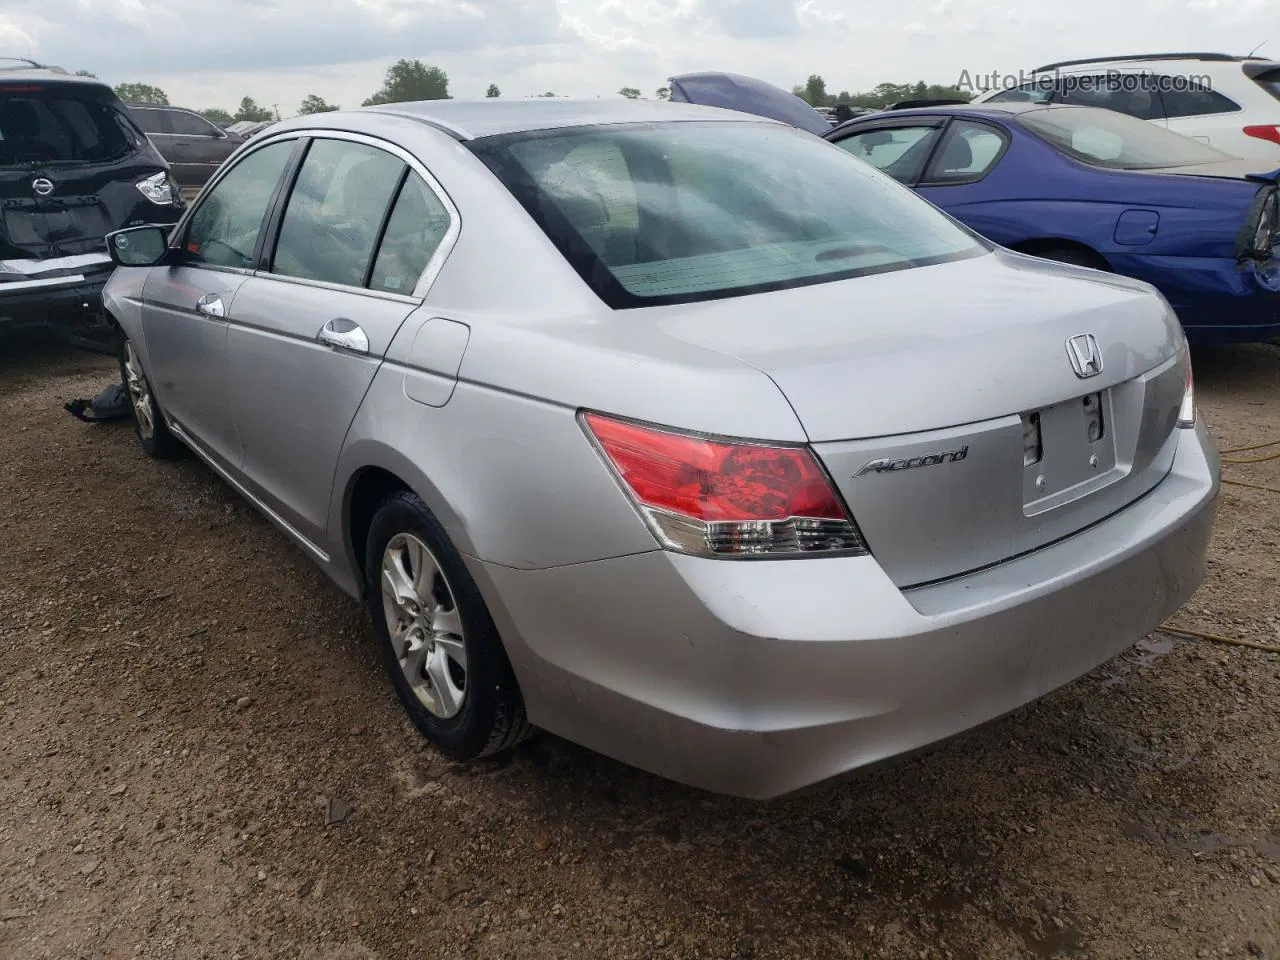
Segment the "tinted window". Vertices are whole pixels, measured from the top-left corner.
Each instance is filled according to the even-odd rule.
[[[1038,103],[1048,101],[1053,88],[1047,83],[1036,82],[1022,85],[1016,88],[1005,90],[989,98],[986,102],[1034,102]]]
[[[1278,100],[1280,100],[1280,71],[1268,74],[1254,78],[1256,83]]]
[[[1242,108],[1230,99],[1206,87],[1192,85],[1188,87],[1184,78],[1163,78],[1164,82],[1161,87],[1165,113],[1168,118],[1188,117],[1237,112]]]
[[[81,98],[68,94],[30,92],[26,93],[0,93],[0,163],[13,164],[50,162],[65,163],[107,162],[127,154],[137,146],[135,136],[113,102],[94,96]]]
[[[1069,156],[1092,165],[1120,169],[1144,169],[1212,163],[1230,159],[1228,155],[1207,145],[1154,124],[1110,111],[1085,108],[1052,107],[1031,111],[1018,116],[1016,121]]]
[[[253,265],[253,255],[269,203],[295,145],[293,141],[282,141],[253,152],[235,164],[200,203],[193,215],[185,241],[185,248],[189,261],[216,266],[248,268]]]
[[[1103,76],[1072,76],[1063,78],[1058,82],[1059,90],[1054,102],[1108,109],[1146,120],[1163,118],[1163,109],[1156,79],[1150,76],[1141,74],[1112,74]]]
[[[271,272],[283,275],[347,285],[363,286],[381,226],[405,165],[401,160],[383,150],[357,143],[338,140],[316,140],[308,152],[285,210]]]
[[[887,129],[882,128],[855,134],[836,141],[837,146],[904,183],[913,183],[919,179],[940,130],[939,126],[916,126]]]
[[[939,149],[930,164],[927,182],[934,184],[944,184],[950,182],[970,182],[985,176],[995,165],[1002,153],[1005,143],[1005,136],[993,126],[968,120],[954,120],[950,126]]]
[[[410,172],[392,211],[369,284],[372,289],[405,294],[412,293],[429,261],[443,240],[451,224],[451,217],[439,198],[417,174]]]
[[[750,122],[682,122],[589,127],[487,138],[466,144],[490,166],[590,286],[614,308],[700,300],[798,286],[976,256],[988,249],[903,186],[810,135],[781,124]]]
[[[215,137],[219,135],[218,129],[208,121],[198,115],[182,111],[172,111],[168,114],[173,133],[177,135],[190,136]]]
[[[151,134],[162,134],[166,132],[163,125],[164,111],[156,109],[147,109],[129,108],[130,116],[144,133]]]

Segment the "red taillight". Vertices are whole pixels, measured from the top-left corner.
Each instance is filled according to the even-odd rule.
[[[1244,133],[1248,136],[1280,144],[1280,125],[1253,125],[1244,127]]]
[[[809,449],[724,441],[642,426],[594,414],[584,414],[585,424],[625,487],[666,547],[707,556],[785,554],[841,551],[866,553],[861,537],[824,472]]]
[[[19,93],[37,93],[41,92],[43,88],[37,85],[4,84],[0,83],[0,91],[6,94]]]

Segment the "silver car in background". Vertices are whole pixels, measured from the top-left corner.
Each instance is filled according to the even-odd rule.
[[[509,747],[537,726],[668,778],[738,796],[770,798],[945,738],[1024,705],[1112,658],[1175,611],[1201,583],[1219,479],[1215,450],[1195,412],[1188,347],[1168,304],[1147,284],[996,249],[872,167],[791,126],[721,110],[662,102],[541,100],[403,104],[285,121],[244,147],[225,165],[177,227],[125,229],[109,238],[119,268],[106,291],[143,449],[160,458],[191,448],[297,543],[344,591],[367,602],[392,682],[418,729],[447,756],[467,760]]]

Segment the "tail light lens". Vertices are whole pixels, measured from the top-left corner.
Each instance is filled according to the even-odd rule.
[[[1248,136],[1269,141],[1280,145],[1280,125],[1252,125],[1244,127],[1244,133]]]
[[[1184,395],[1179,410],[1177,427],[1184,428],[1194,428],[1197,421],[1197,410],[1194,395],[1194,381],[1191,357],[1187,348],[1186,357]]]
[[[146,178],[137,182],[136,187],[148,200],[157,205],[168,206],[174,205],[178,192],[169,179],[167,174],[163,172]]]
[[[664,548],[703,557],[739,558],[868,553],[865,542],[825,473],[809,449],[725,441],[649,427],[590,413],[583,415],[585,427]]]

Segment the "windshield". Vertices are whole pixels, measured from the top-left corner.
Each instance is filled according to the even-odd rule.
[[[714,299],[938,263],[982,254],[988,250],[975,237],[890,178],[815,137],[781,124],[754,122],[675,122],[587,127],[486,138],[468,144],[513,193],[580,275],[611,307],[620,308]]]
[[[128,123],[111,100],[88,89],[83,97],[74,91],[36,85],[0,85],[0,164],[13,165],[52,163],[98,163],[111,161],[127,154],[136,147],[137,141]]]
[[[1092,165],[1116,169],[1135,170],[1207,164],[1232,159],[1229,155],[1200,142],[1140,119],[1106,109],[1063,106],[1030,111],[1017,116],[1017,122],[1071,157]]]

